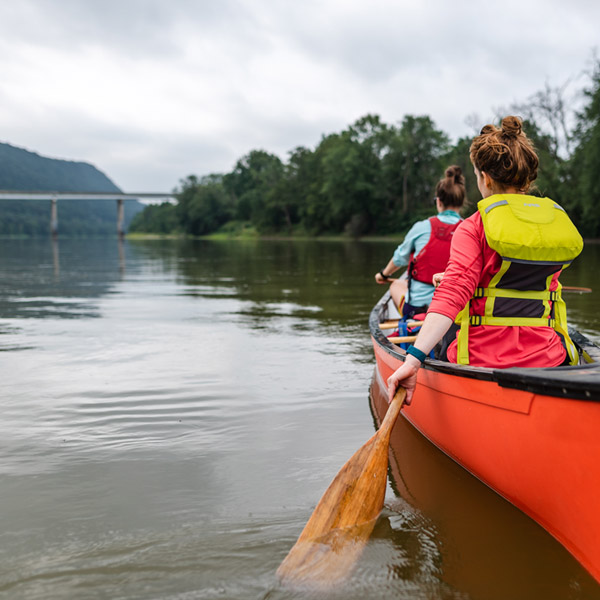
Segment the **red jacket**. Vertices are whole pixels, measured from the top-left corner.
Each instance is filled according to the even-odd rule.
[[[449,261],[442,282],[436,290],[428,311],[444,315],[454,320],[478,287],[487,287],[491,279],[498,272],[503,260],[487,243],[480,214],[477,212],[460,224],[453,236]],[[469,353],[470,365],[500,368],[513,366],[528,367],[549,367],[561,365],[567,354],[557,333],[550,327],[504,326],[481,325],[469,328]],[[471,299],[472,312],[482,313],[485,298]],[[452,341],[447,353],[450,362],[456,362],[456,341]],[[553,276],[550,290],[557,289],[558,273]]]

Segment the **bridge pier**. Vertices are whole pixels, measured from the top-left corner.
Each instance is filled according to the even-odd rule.
[[[50,229],[52,238],[56,239],[58,235],[58,227],[57,204],[57,199],[55,196],[51,198],[51,206]]]
[[[117,198],[117,234],[119,238],[124,238],[124,202],[122,198]]]

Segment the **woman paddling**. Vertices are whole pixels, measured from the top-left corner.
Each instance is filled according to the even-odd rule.
[[[390,286],[390,293],[403,318],[409,320],[417,314],[425,312],[431,301],[434,290],[432,279],[434,274],[444,270],[449,257],[452,234],[462,219],[459,214],[465,199],[465,179],[459,166],[450,166],[445,173],[445,177],[438,182],[434,202],[439,215],[415,223],[406,236],[402,244],[398,246],[388,264],[374,276],[378,284],[388,283],[391,275],[403,266],[408,265],[407,278],[394,280]]]
[[[423,326],[414,345],[408,348],[405,362],[387,379],[390,400],[400,384],[407,389],[407,402],[411,401],[419,368],[432,348],[439,342],[455,320],[460,327],[457,337],[449,346],[447,355],[450,362],[496,368],[515,366],[528,367],[547,367],[578,363],[578,353],[567,334],[566,311],[558,278],[561,271],[582,251],[583,243],[577,230],[561,207],[550,199],[526,195],[537,174],[538,158],[530,141],[522,131],[522,123],[517,117],[509,116],[502,120],[501,129],[487,124],[471,144],[470,157],[483,200],[478,203],[478,211],[459,225],[453,237],[448,265],[434,295]]]

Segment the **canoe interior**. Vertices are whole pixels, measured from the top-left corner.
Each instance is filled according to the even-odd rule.
[[[428,358],[423,367],[437,372],[451,374],[467,378],[472,378],[495,382],[502,387],[523,390],[540,394],[583,400],[600,401],[600,348],[576,330],[569,328],[569,333],[572,339],[581,349],[588,362],[574,366],[543,368],[523,368],[515,367],[504,369],[493,369],[450,363]],[[404,361],[405,351],[388,340],[384,331],[379,327],[380,323],[386,320],[397,318],[398,314],[390,299],[389,293],[386,293],[373,309],[370,318],[370,330],[374,343],[396,360]]]

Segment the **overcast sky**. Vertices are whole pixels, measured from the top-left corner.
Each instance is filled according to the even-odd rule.
[[[406,114],[427,115],[454,139],[473,132],[464,120],[476,114],[482,125],[493,117],[496,109],[524,100],[547,84],[560,85],[571,79],[568,89],[574,93],[586,83],[583,75],[600,43],[600,0],[507,0],[500,2],[425,0],[7,0],[0,3],[0,140],[50,157],[91,162],[126,192],[171,191],[184,176],[230,171],[238,159],[253,149],[264,149],[286,159],[289,151],[300,145],[314,149],[323,134],[338,132],[368,113],[377,114],[388,124],[397,124]]]

